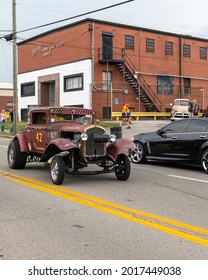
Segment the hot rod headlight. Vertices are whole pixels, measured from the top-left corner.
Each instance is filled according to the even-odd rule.
[[[115,134],[111,134],[110,136],[110,140],[111,142],[115,142],[116,140],[116,135]]]
[[[88,137],[89,136],[85,133],[81,134],[81,137],[82,141],[87,141]]]

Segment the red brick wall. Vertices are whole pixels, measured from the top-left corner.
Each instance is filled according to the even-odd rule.
[[[94,31],[90,30],[90,22],[82,22],[79,24],[75,24],[67,28],[58,30],[22,44],[18,46],[19,67],[18,72],[21,73],[29,71],[61,64],[77,61],[91,57],[92,35],[94,32],[94,90],[92,94],[93,99],[92,101],[93,107],[97,112],[99,118],[102,118],[103,107],[111,106],[111,96],[101,90],[102,72],[107,70],[106,64],[99,64],[98,57],[98,49],[102,47],[102,32],[108,32],[113,34],[113,48],[120,52],[122,48],[125,48],[125,35],[134,36],[134,50],[124,50],[138,71],[142,73],[145,80],[157,95],[163,105],[161,110],[164,111],[168,108],[170,108],[170,104],[174,99],[179,97],[180,81],[180,75],[191,78],[191,87],[196,88],[191,91],[192,95],[196,93],[199,95],[203,93],[199,90],[204,89],[205,108],[208,103],[208,61],[200,59],[200,47],[208,48],[208,41],[189,37],[182,37],[182,46],[184,43],[191,45],[191,57],[187,58],[182,55],[181,66],[182,73],[180,73],[180,36],[162,32],[151,31],[146,29],[142,29],[120,25],[105,24],[100,21],[94,21]],[[112,71],[113,87],[115,89],[123,83],[124,88],[128,90],[128,95],[113,92],[113,111],[120,111],[124,102],[128,101],[131,108],[135,111],[139,111],[139,104],[135,94],[128,85],[124,84],[125,81],[114,65],[108,65],[108,71]],[[170,75],[174,77],[174,94],[157,94],[157,74]],[[154,53],[146,52],[146,38],[154,39],[155,49]],[[173,42],[173,55],[165,55],[165,41]],[[117,98],[119,104],[114,104],[115,98]],[[145,107],[141,104],[141,110],[145,111]]]
[[[8,111],[12,108],[8,107],[7,108],[7,103],[8,103],[12,104],[13,102],[13,97],[9,96],[0,96],[0,112],[3,108],[5,111]]]
[[[182,42],[180,45],[180,36],[146,31],[126,28],[115,26],[106,26],[108,25],[97,23],[99,24],[95,24],[95,50],[102,47],[102,32],[108,32],[113,34],[113,48],[125,48],[125,35],[129,35],[134,36],[134,50],[125,50],[131,60],[138,70],[143,76],[146,82],[150,85],[152,90],[156,93],[163,105],[162,110],[163,111],[170,109],[170,104],[174,99],[179,97],[180,85],[180,76],[191,78],[191,94],[193,99],[195,94],[199,97],[202,109],[202,91],[199,90],[204,88],[204,98],[205,102],[204,107],[208,101],[207,95],[208,89],[208,82],[200,78],[204,78],[208,80],[208,61],[200,59],[200,47],[208,47],[208,41],[200,40],[196,40],[189,38],[182,38]],[[157,94],[157,74],[166,75],[170,75],[174,77],[174,94]],[[102,77],[102,71],[106,71],[106,65],[100,65],[98,62],[98,57],[95,51],[95,82],[96,81],[101,81]],[[128,96],[124,96],[124,99],[130,101],[130,105],[136,112],[138,109],[138,102],[135,98],[135,94],[131,92],[130,87]],[[181,56],[182,60],[180,61],[181,44],[191,44],[191,57],[189,58]],[[102,102],[107,102],[106,93],[102,93],[98,94],[94,94],[95,98],[93,98],[94,104],[95,107],[99,107]],[[154,39],[155,50],[154,53],[146,52],[146,38]],[[109,71],[113,71],[113,81],[123,82],[121,74],[116,70],[115,66],[109,66]],[[165,52],[165,42],[167,41],[173,42],[173,55],[167,55]],[[119,105],[113,105],[113,111],[121,111],[122,105],[119,101]],[[141,110],[145,110],[144,106],[141,106]],[[118,95],[119,100],[122,100],[122,97]],[[183,78],[182,80],[182,90],[183,88]]]
[[[90,38],[89,23],[84,23],[86,24],[75,26],[72,28],[65,29],[55,32],[47,34],[33,40],[26,42],[18,47],[18,73],[23,73],[29,71],[53,66],[80,60],[91,57],[90,48]]]

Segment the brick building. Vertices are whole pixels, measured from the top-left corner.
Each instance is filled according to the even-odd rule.
[[[28,105],[84,106],[96,110],[98,118],[103,119],[110,118],[112,111],[120,111],[124,103],[128,101],[132,111],[169,111],[171,102],[176,98],[196,98],[200,106],[201,110],[207,106],[208,102],[207,92],[208,88],[208,64],[207,55],[208,39],[201,38],[127,25],[92,19],[86,19],[41,34],[18,44],[18,72],[19,114],[21,118],[25,118]]]

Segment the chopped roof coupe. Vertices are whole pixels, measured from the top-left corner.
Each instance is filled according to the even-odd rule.
[[[130,149],[135,149],[135,144],[129,139],[116,139],[115,135],[107,134],[104,128],[98,125],[95,116],[95,111],[89,109],[69,107],[38,107],[30,110],[29,115],[28,124],[23,131],[17,133],[9,144],[7,154],[8,162],[10,169],[23,169],[27,163],[34,162],[42,162],[46,163],[50,162],[50,171],[52,182],[58,185],[63,184],[65,173],[74,174],[94,174],[114,172],[118,180],[126,180],[129,178],[131,169],[129,158]],[[94,164],[99,167],[93,171],[81,169],[89,166],[90,164]]]
[[[205,172],[208,173],[208,119],[204,118],[191,118],[189,119],[178,120],[163,127],[155,132],[143,133],[136,135],[132,138],[136,146],[136,150],[132,150],[131,156],[131,160],[135,163],[144,163],[149,160],[169,161],[170,162],[187,164],[200,165]]]

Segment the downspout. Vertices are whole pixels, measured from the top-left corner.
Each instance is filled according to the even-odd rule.
[[[94,22],[92,22],[90,27],[91,35],[91,78],[90,93],[90,99],[89,101],[90,107],[92,110],[92,96],[94,81],[94,59],[95,61],[94,57],[95,53],[94,55]]]
[[[178,40],[180,40],[179,47],[180,48],[179,53],[179,73],[180,81],[179,88],[180,86],[179,93],[179,98],[182,98],[182,87],[183,83],[182,76],[183,69],[182,68],[182,63],[183,51],[182,36],[183,35],[180,35],[180,39]]]

